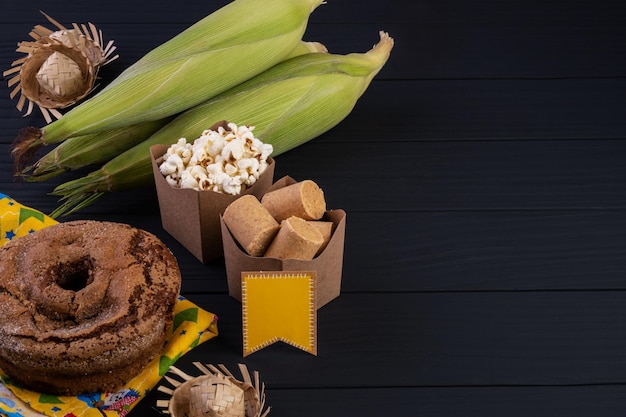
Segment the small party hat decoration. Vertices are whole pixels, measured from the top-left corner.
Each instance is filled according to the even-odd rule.
[[[58,109],[67,107],[81,100],[93,90],[98,71],[100,67],[116,59],[119,55],[111,56],[116,48],[110,40],[105,47],[102,34],[93,24],[83,25],[73,24],[70,30],[43,12],[42,13],[58,30],[54,31],[41,25],[35,26],[29,34],[35,40],[19,42],[16,51],[27,55],[13,62],[11,69],[4,71],[3,76],[12,76],[8,81],[9,87],[13,87],[9,97],[14,98],[20,94],[16,107],[21,112],[27,104],[26,116],[31,114],[35,104],[39,107],[47,123],[51,122],[53,117],[59,119],[62,115]]]
[[[269,414],[270,408],[265,409],[265,401],[264,384],[260,382],[259,373],[255,371],[253,380],[246,366],[239,363],[239,368],[244,380],[238,380],[224,365],[219,365],[219,369],[212,365],[205,365],[195,362],[194,364],[203,374],[194,378],[176,367],[170,367],[170,372],[183,380],[182,382],[175,378],[166,375],[165,380],[174,387],[174,390],[162,385],[158,390],[171,396],[169,400],[157,400],[157,406],[163,409],[163,413],[169,414],[173,417],[265,417]]]

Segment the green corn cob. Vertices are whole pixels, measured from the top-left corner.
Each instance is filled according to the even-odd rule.
[[[284,61],[261,74],[218,96],[181,114],[145,141],[127,151],[87,176],[59,185],[52,194],[60,197],[64,203],[50,215],[54,217],[75,212],[92,203],[109,192],[147,185],[153,180],[149,148],[153,145],[174,143],[181,137],[196,138],[209,126],[220,120],[228,120],[240,125],[255,125],[255,136],[264,142],[273,144],[275,157],[324,133],[342,121],[352,110],[375,76],[388,60],[394,41],[386,33],[381,32],[381,41],[366,53],[342,55],[319,53],[306,54]]]
[[[234,0],[233,2],[214,12],[147,54],[126,70],[96,95],[71,110],[60,119],[40,129],[27,127],[19,133],[13,149],[16,171],[20,172],[38,148],[47,144],[57,143],[68,138],[171,116],[200,103],[250,78],[286,58],[298,45],[306,28],[310,13],[324,0]]]
[[[26,168],[22,174],[27,181],[32,182],[46,181],[67,171],[80,169],[90,165],[107,162],[121,153],[142,142],[174,118],[172,117],[151,121],[143,122],[133,125],[70,138],[64,141],[52,150],[43,156],[32,166]],[[288,58],[307,53],[318,52],[327,52],[325,46],[318,42],[306,42],[302,41],[291,53]]]
[[[26,169],[23,175],[28,182],[39,182],[48,180],[68,171],[75,170],[100,163],[106,162],[123,152],[142,142],[174,118],[173,117],[152,121],[142,122],[134,125],[75,137],[68,139],[40,158],[33,166]]]

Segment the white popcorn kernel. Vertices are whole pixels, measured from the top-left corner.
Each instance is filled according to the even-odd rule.
[[[191,173],[191,172],[186,170],[182,172],[180,183],[180,188],[189,188],[197,190],[199,190],[199,187],[198,182]]]
[[[184,163],[181,157],[176,154],[170,154],[160,166],[160,170],[163,175],[172,175],[181,172],[184,168]]]
[[[165,178],[167,183],[171,186],[175,187],[179,187],[179,180],[171,177],[172,176],[166,176]]]
[[[211,187],[214,185],[207,179],[209,178],[205,178],[198,181],[199,190],[203,191],[207,190],[211,190]]]
[[[240,194],[241,190],[241,182],[240,178],[236,177],[227,177],[229,178],[224,178],[224,180],[221,184],[223,192],[227,194],[236,195]]]
[[[195,165],[187,168],[187,169],[194,178],[199,179],[207,178],[207,172],[204,166],[200,165]]]
[[[226,163],[224,166],[224,172],[230,176],[232,177],[236,176],[239,172],[239,171],[238,167],[230,163]]]
[[[217,130],[204,130],[200,136],[192,143],[188,143],[185,138],[181,138],[174,144],[170,146],[161,158],[162,162],[159,168],[169,184],[174,186],[234,194],[239,194],[248,187],[255,183],[268,166],[267,160],[273,151],[272,145],[264,143],[253,135],[254,126],[238,126],[232,122],[227,124],[227,129],[220,125]]]
[[[270,156],[273,151],[273,146],[270,144],[262,144],[260,148],[260,159],[264,161]]]
[[[249,185],[249,179],[252,177],[245,171],[240,171],[238,177],[240,180],[242,185]]]
[[[216,162],[217,163],[213,163],[206,166],[206,170],[209,176],[209,177],[213,177],[216,178],[222,174],[224,174],[224,167],[222,163]]]
[[[213,159],[211,155],[207,152],[205,148],[197,147],[198,149],[194,146],[193,155],[190,159],[188,163],[190,165],[206,165],[212,163]]]
[[[243,141],[236,138],[232,138],[225,143],[221,153],[224,159],[229,160],[238,160],[242,158],[245,152],[244,145]]]
[[[258,172],[259,176],[266,170],[269,165],[267,162],[268,161],[261,161],[259,164]]]
[[[207,145],[208,151],[210,155],[215,156],[220,154],[224,146],[225,141],[225,137],[215,132],[211,132],[207,137]]]
[[[249,174],[253,174],[258,171],[260,163],[259,162],[256,158],[245,158],[237,162],[237,167],[238,167],[240,171],[244,171],[248,173]]]
[[[187,147],[183,149],[182,149],[179,155],[181,158],[184,164],[189,164],[193,154],[192,150],[188,147]]]

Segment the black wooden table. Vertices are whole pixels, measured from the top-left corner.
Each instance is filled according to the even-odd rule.
[[[203,265],[162,229],[155,192],[152,188],[116,194],[64,220],[80,218],[120,221],[151,231],[164,240],[178,258],[183,276],[182,294],[219,317],[219,336],[193,350],[176,364],[192,372],[192,362],[221,363],[234,370],[239,362],[262,372],[273,417],[288,416],[626,416],[626,26],[626,5],[621,1],[489,1],[485,0],[361,1],[330,0],[313,13],[306,38],[323,42],[333,53],[364,52],[378,39],[378,30],[387,30],[397,41],[390,60],[346,120],[326,134],[277,158],[277,177],[312,178],[324,188],[329,207],[345,209],[347,218],[342,295],[318,312],[318,357],[279,343],[242,358],[241,304],[228,295],[223,260]],[[116,44],[121,58],[101,71],[103,85],[142,55],[226,2],[222,1],[28,1],[4,0],[0,20],[0,64],[5,70],[18,55],[13,50],[35,24],[45,23],[39,9],[65,24],[92,21]],[[19,128],[43,123],[39,115],[21,118],[5,84],[0,95],[0,192],[47,213],[56,207],[56,199],[47,195],[56,183],[29,184],[13,182],[9,146]],[[154,406],[160,394],[153,391],[131,415],[159,415]]]

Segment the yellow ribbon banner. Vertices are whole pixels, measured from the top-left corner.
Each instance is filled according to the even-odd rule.
[[[275,272],[242,272],[242,312],[243,334],[243,353],[244,357],[276,342],[281,341],[317,356],[317,326],[316,275],[315,271],[308,272],[302,271],[277,271]]]

